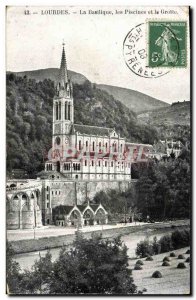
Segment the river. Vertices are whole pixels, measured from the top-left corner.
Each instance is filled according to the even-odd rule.
[[[135,257],[135,251],[137,244],[138,243],[148,237],[151,241],[155,235],[158,239],[164,235],[167,234],[171,233],[173,230],[170,228],[167,229],[159,229],[155,230],[153,229],[149,229],[135,233],[131,233],[126,235],[123,235],[121,239],[125,243],[128,248],[128,254],[130,258]],[[35,260],[39,259],[39,255],[44,256],[46,253],[46,249],[41,251],[32,252],[28,253],[24,253],[15,255],[15,259],[20,265],[21,269],[30,269],[33,264]],[[52,255],[52,259],[54,262],[58,256],[60,249],[61,248],[54,248],[50,250],[50,251]],[[67,246],[67,249],[71,247],[72,246]]]

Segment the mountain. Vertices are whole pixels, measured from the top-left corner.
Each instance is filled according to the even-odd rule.
[[[45,79],[49,79],[55,82],[58,77],[59,71],[59,69],[57,68],[50,68],[46,69],[42,69],[29,71],[17,72],[9,72],[7,73],[12,73],[18,76],[22,76],[20,77],[26,76],[31,79],[35,79],[37,81],[42,81]],[[79,73],[73,72],[75,71],[68,70],[68,75],[72,82],[74,83],[83,84],[87,79],[85,76]]]
[[[171,126],[174,125],[189,125],[190,127],[190,101],[186,101],[182,102],[176,102],[171,105],[167,107],[159,108],[155,110],[137,114],[138,120],[139,120],[144,123],[153,125],[154,126],[159,126],[162,124]]]
[[[170,105],[163,101],[162,101],[137,91],[125,88],[114,86],[99,84],[100,85],[96,85],[101,89],[106,91],[110,94],[114,96],[113,97],[121,102],[125,105],[130,109],[137,113],[142,112],[148,110],[152,110],[156,109],[160,107],[166,107]]]
[[[167,107],[169,104],[137,91],[120,87],[101,84],[95,84],[98,88],[107,92],[122,103],[127,107],[136,113],[142,112],[148,110],[153,110],[160,107]],[[26,76],[31,79],[35,79],[37,81],[42,81],[45,79],[49,79],[55,82],[58,75],[59,69],[55,68],[49,68],[47,69],[43,69],[31,71],[17,72],[11,72],[20,77]],[[72,71],[68,71],[68,75],[72,82],[78,84],[82,84],[88,79],[84,75]]]

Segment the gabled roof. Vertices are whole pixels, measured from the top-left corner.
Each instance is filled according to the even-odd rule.
[[[110,136],[110,134],[116,129],[110,128],[101,127],[85,125],[74,124],[73,127],[74,131],[75,131],[81,134],[101,136]]]
[[[89,205],[95,213],[95,211],[96,211],[99,206],[99,204],[91,204]]]
[[[76,205],[76,207],[80,210],[78,211],[83,212],[87,207],[87,205]]]
[[[82,213],[84,212],[87,207],[88,207],[94,211],[92,212],[96,212],[96,211],[99,207],[104,209],[105,211],[105,209],[102,205],[98,204],[89,204],[87,205],[73,205],[75,206],[71,205],[70,206],[64,205],[60,205],[53,208],[53,212],[56,214],[63,215],[68,215],[72,210],[72,209],[76,208]]]

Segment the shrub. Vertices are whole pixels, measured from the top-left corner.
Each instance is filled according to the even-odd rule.
[[[153,249],[152,245],[147,238],[146,240],[142,241],[137,244],[136,253],[136,255],[142,258],[147,256],[149,255],[153,255]]]
[[[134,268],[134,270],[142,270],[143,269],[141,265],[137,264],[136,264]]]
[[[161,253],[167,252],[171,250],[173,250],[172,240],[170,235],[166,235],[162,237],[161,237],[159,241],[161,249]]]
[[[174,249],[178,249],[184,247],[186,247],[190,245],[190,230],[186,229],[182,230],[177,230],[172,233],[171,238]]]
[[[178,257],[178,259],[185,259],[185,256],[181,254],[179,254]]]
[[[190,254],[190,250],[189,248],[186,252],[186,254]]]
[[[168,261],[164,261],[162,265],[163,266],[170,266],[170,263]]]
[[[152,275],[153,278],[162,278],[162,275],[160,271],[155,271]]]
[[[153,260],[152,256],[148,256],[146,259],[146,261],[153,261]]]
[[[153,239],[152,248],[153,246],[153,253],[155,254],[159,254],[161,251],[161,246],[159,242],[158,240],[157,242],[157,238],[156,235]]]
[[[141,260],[139,260],[135,263],[139,265],[144,265],[144,262]]]
[[[187,267],[186,266],[185,264],[181,262],[181,263],[178,264],[177,268],[183,269]]]
[[[170,257],[175,257],[177,255],[173,252],[171,252],[170,255]]]
[[[189,256],[186,260],[187,263],[190,262],[190,258]]]
[[[166,256],[165,258],[164,256],[163,263],[165,261],[169,262],[170,260],[170,258]]]

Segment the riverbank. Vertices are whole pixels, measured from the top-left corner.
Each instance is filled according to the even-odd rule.
[[[102,238],[113,238],[119,235],[128,235],[132,233],[152,231],[156,234],[156,231],[165,230],[163,231],[172,230],[178,228],[185,228],[190,226],[190,220],[180,220],[165,223],[144,223],[121,225],[123,224],[114,225],[110,225],[86,227],[80,230],[83,234],[85,238],[90,238],[92,234],[102,235]],[[10,232],[8,230],[7,236],[16,254],[24,253],[28,253],[32,252],[61,247],[64,245],[67,246],[72,244],[75,238],[75,234],[76,228],[72,233],[70,228],[59,231],[60,228],[52,229],[52,235],[47,236],[47,234],[51,228],[48,228],[48,232],[46,229],[45,232],[46,236],[39,237],[38,238],[36,234],[36,238],[16,239],[11,238]],[[13,235],[17,235],[17,231],[11,233]],[[20,238],[20,236],[17,237]]]

